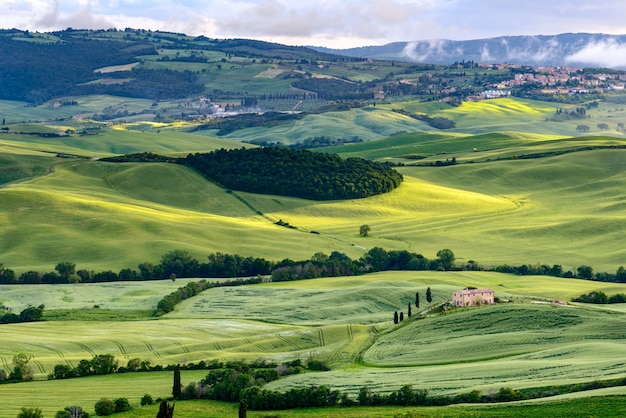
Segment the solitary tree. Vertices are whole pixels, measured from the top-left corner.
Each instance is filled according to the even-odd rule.
[[[432,301],[432,295],[430,287],[428,287],[426,293],[426,299],[428,303],[431,303]]]
[[[408,310],[407,314],[409,318],[412,316],[411,305],[410,301],[408,304]]]
[[[14,368],[9,377],[10,380],[22,381],[23,380],[32,380],[33,376],[32,367],[28,366],[28,362],[34,357],[30,354],[24,353],[19,353],[14,356],[13,359]]]
[[[369,225],[365,224],[360,227],[360,236],[364,237],[368,236],[368,234],[371,229]]]
[[[415,307],[418,308],[419,308],[419,303],[420,305],[419,298],[419,292],[416,292],[415,299]]]
[[[580,131],[581,132],[588,132],[590,129],[590,127],[586,125],[584,125],[580,124],[582,125],[577,125],[576,130]]]
[[[173,396],[176,400],[181,394],[182,392],[181,379],[180,366],[178,363],[174,370],[173,392]]]
[[[396,310],[394,313],[394,324],[398,324],[399,320],[398,312]]]

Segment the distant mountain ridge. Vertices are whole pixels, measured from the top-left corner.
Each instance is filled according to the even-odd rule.
[[[319,51],[364,58],[418,62],[434,64],[450,64],[454,62],[469,61],[480,63],[505,63],[532,65],[595,67],[604,67],[626,69],[626,35],[616,35],[581,33],[565,33],[556,35],[518,36],[505,36],[483,39],[457,41],[444,39],[407,42],[396,42],[380,46],[369,46],[347,49],[334,49],[315,47]]]

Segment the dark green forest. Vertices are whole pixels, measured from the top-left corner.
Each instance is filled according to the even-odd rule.
[[[318,200],[350,199],[367,197],[388,192],[399,186],[403,179],[402,175],[387,165],[359,158],[342,159],[338,155],[283,148],[265,147],[252,149],[220,150],[204,154],[190,154],[181,162],[193,168],[206,177],[218,183],[225,188],[255,193],[272,194]]]
[[[88,39],[74,39],[70,42],[42,43],[13,40],[7,31],[0,31],[0,67],[0,79],[2,83],[0,90],[0,99],[9,100],[20,100],[33,103],[41,103],[54,97],[66,94],[67,90],[80,83],[86,83],[99,77],[93,70],[108,65],[118,65],[132,63],[137,55],[157,54],[152,45],[131,45],[114,41],[100,41]]]

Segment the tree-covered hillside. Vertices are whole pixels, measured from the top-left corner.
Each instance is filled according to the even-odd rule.
[[[388,192],[399,186],[403,179],[402,175],[387,165],[359,158],[343,159],[334,154],[314,153],[309,151],[267,147],[251,149],[220,150],[205,154],[190,154],[183,162],[197,170],[206,177],[215,181],[227,188],[243,191],[297,197],[316,200],[350,199],[367,197]]]
[[[68,94],[72,89],[76,94],[89,92],[89,87],[80,85],[101,77],[93,71],[103,66],[127,64],[136,61],[136,55],[156,54],[154,47],[145,43],[127,43],[115,41],[103,41],[86,38],[72,38],[66,41],[61,33],[56,42],[47,42],[29,41],[13,38],[13,31],[0,31],[0,79],[2,83],[0,90],[0,99],[11,100],[18,100],[35,103],[40,103],[55,97]]]

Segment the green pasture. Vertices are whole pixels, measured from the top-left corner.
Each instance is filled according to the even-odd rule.
[[[215,149],[241,147],[241,143],[225,139],[191,134],[178,129],[176,125],[168,125],[160,129],[153,128],[149,131],[137,130],[137,124],[120,124],[109,127],[102,126],[100,132],[94,135],[86,135],[74,134],[68,137],[52,138],[45,138],[34,135],[24,135],[0,134],[0,144],[12,147],[54,153],[62,153],[92,157],[103,157],[115,155],[144,152],[154,152],[169,155],[180,155],[185,156],[191,152],[208,152]]]
[[[580,397],[560,396],[555,399],[487,405],[455,405],[444,407],[359,407],[308,408],[274,411],[248,411],[247,416],[253,418],[276,416],[286,418],[302,418],[306,417],[325,418],[391,418],[398,415],[402,416],[426,418],[497,417],[527,418],[543,416],[598,417],[621,417],[626,406],[626,396],[614,389],[599,389]],[[33,405],[33,398],[41,399],[45,404],[37,403],[45,416],[51,416],[64,407],[77,404],[93,414],[93,405],[102,397],[127,397],[134,409],[128,412],[116,414],[119,418],[152,418],[158,413],[158,404],[140,407],[140,399],[144,393],[140,393],[142,388],[155,399],[168,396],[171,390],[171,372],[166,372],[157,377],[150,373],[138,379],[133,379],[137,386],[130,396],[116,388],[121,380],[108,377],[94,377],[64,381],[64,391],[55,391],[56,399],[44,395],[50,388],[49,382],[22,383],[19,392],[6,390],[12,385],[0,386],[0,394],[6,394],[11,403],[4,404],[5,409],[0,416],[7,418],[14,418],[23,406]],[[222,418],[226,416],[237,416],[238,404],[213,401],[196,401],[178,401],[175,405],[175,415],[190,418]],[[189,381],[200,380],[207,372],[183,372],[182,379],[184,385]],[[94,387],[106,387],[106,392],[95,391]]]
[[[224,318],[212,320],[206,319],[165,319],[111,320],[92,321],[88,320],[48,321],[2,325],[0,364],[8,372],[12,367],[12,359],[15,354],[22,352],[34,355],[31,364],[36,378],[45,378],[57,364],[67,364],[74,367],[83,359],[90,359],[99,354],[112,354],[124,367],[129,359],[138,358],[149,361],[154,365],[159,364],[164,365],[195,362],[213,359],[228,359],[253,361],[259,359],[272,359],[278,361],[300,357],[306,359],[318,352],[335,352],[348,343],[348,330],[345,325],[308,329],[304,327]],[[357,335],[360,327],[355,327]]]
[[[28,183],[14,184],[1,189],[0,244],[3,264],[17,271],[34,270],[49,271],[61,259],[76,262],[80,268],[99,271],[135,267],[142,261],[156,262],[164,254],[174,249],[186,249],[200,259],[215,251],[232,254],[251,255],[274,259],[288,254],[277,255],[274,247],[268,244],[268,239],[289,242],[292,248],[288,255],[297,259],[309,258],[313,249],[332,248],[355,255],[356,249],[345,241],[281,227],[262,217],[231,194],[206,181],[197,174],[181,166],[166,164],[118,164],[98,162],[71,161],[56,167],[53,175],[39,178]]]
[[[31,152],[27,150],[21,150],[5,146],[0,143],[0,187],[4,184],[25,179],[46,175],[50,171],[50,166],[55,162],[52,156],[36,152]]]
[[[280,125],[273,128],[252,127],[238,130],[225,137],[248,142],[255,141],[282,142],[286,144],[294,143],[318,136],[328,136],[334,139],[339,138],[350,138],[357,136],[366,141],[387,137],[401,132],[432,131],[433,129],[423,122],[397,113],[371,107],[339,112],[331,112],[315,115],[309,115],[302,119],[289,124]]]
[[[457,367],[465,367],[464,379],[456,379],[446,389],[453,392],[476,386],[483,389],[502,381],[523,386],[522,371],[557,359],[562,364],[557,368],[547,367],[536,376],[542,383],[574,381],[576,376],[606,378],[626,372],[618,360],[623,353],[623,314],[602,307],[554,306],[545,303],[555,299],[567,300],[595,289],[610,294],[624,292],[625,285],[535,276],[520,277],[504,274],[480,272],[386,272],[363,276],[331,278],[211,289],[180,304],[175,311],[160,318],[129,318],[125,312],[153,309],[160,298],[190,280],[66,285],[5,285],[0,288],[2,304],[18,311],[29,305],[46,304],[45,317],[54,318],[57,311],[77,310],[76,320],[71,319],[3,325],[0,337],[0,365],[9,371],[12,357],[17,352],[33,354],[33,369],[38,377],[46,376],[59,363],[74,365],[97,354],[112,354],[123,364],[133,357],[163,365],[213,359],[272,359],[278,361],[295,358],[319,358],[333,365],[336,370],[321,374],[288,379],[279,385],[303,384],[318,378],[352,393],[358,389],[357,382],[369,381],[382,391],[409,384],[417,369],[430,390],[436,390],[444,379]],[[420,291],[422,303],[419,309],[413,306],[414,318],[429,305],[424,300],[427,286],[431,288],[434,305],[450,299],[453,291],[469,286],[494,288],[498,297],[515,303],[477,309],[465,309],[414,321],[408,318],[400,327],[393,326],[393,311],[406,311],[407,303],[414,303],[416,291]],[[107,316],[96,322],[89,316],[105,309]],[[486,377],[497,365],[503,372]],[[362,361],[364,365],[350,366],[356,360]]]
[[[321,151],[339,154],[345,158],[356,157],[379,160],[400,162],[406,165],[421,165],[454,158],[460,163],[487,162],[504,159],[523,159],[526,155],[563,153],[590,147],[624,146],[626,142],[622,138],[607,136],[566,137],[555,135],[536,134],[520,132],[501,132],[484,134],[468,135],[450,132],[444,133],[431,132],[421,132],[405,133],[382,139],[336,147],[324,147]],[[421,159],[413,159],[416,155]]]
[[[452,248],[460,262],[472,259],[484,265],[527,263],[560,264],[567,271],[586,264],[598,271],[614,272],[624,261],[620,225],[624,223],[622,192],[625,188],[623,151],[614,149],[577,152],[548,158],[457,165],[448,167],[399,167],[406,181],[391,193],[365,199],[320,202],[248,193],[237,193],[246,203],[183,167],[167,164],[117,164],[94,161],[56,159],[55,174],[0,189],[2,198],[0,254],[6,266],[19,270],[36,268],[46,271],[63,259],[77,262],[82,268],[99,269],[134,267],[140,262],[155,260],[171,249],[184,248],[201,258],[214,251],[259,256],[275,260],[286,258],[304,259],[319,251],[329,253],[336,250],[357,258],[375,245],[389,249],[406,249],[432,257],[441,248]],[[45,171],[46,158],[10,156],[5,164],[6,172],[21,178],[29,177],[32,170]],[[534,137],[494,136],[494,149],[499,141],[532,143]],[[565,146],[563,141],[553,140],[523,150],[547,150]],[[372,229],[369,237],[358,237],[359,226],[367,223]],[[292,230],[272,225],[279,218],[300,229]],[[572,147],[606,141],[598,137],[582,143],[571,142]],[[5,141],[5,147],[36,145]],[[124,135],[134,138],[145,134],[120,131]],[[22,164],[21,172],[11,170],[15,164]],[[205,139],[213,148],[220,141]],[[125,250],[131,238],[133,251]]]
[[[171,396],[172,388],[172,372],[133,373],[104,376],[85,377],[76,379],[45,381],[38,381],[25,383],[0,385],[0,397],[2,401],[3,409],[0,413],[1,418],[14,418],[20,411],[21,407],[32,408],[37,407],[41,409],[44,417],[53,417],[56,412],[66,407],[75,405],[80,406],[91,415],[95,416],[94,407],[95,403],[102,398],[115,399],[121,397],[127,398],[134,409],[134,413],[140,413],[147,410],[151,411],[151,416],[155,416],[158,409],[158,403],[151,407],[141,408],[140,402],[143,395],[148,394],[152,396],[154,400]],[[182,371],[181,378],[183,385],[201,380],[208,373],[204,371]],[[228,411],[228,405],[216,403],[210,406],[210,410],[221,411]],[[185,403],[177,403],[176,409],[183,409]]]
[[[82,117],[91,118],[95,113],[100,113],[106,108],[112,108],[118,111],[126,110],[130,113],[143,113],[151,110],[152,101],[143,99],[127,98],[104,95],[93,95],[91,96],[67,97],[60,100],[55,100],[36,106],[17,101],[8,101],[4,100],[0,101],[0,119],[4,118],[11,131],[17,131],[19,128],[10,124],[28,123],[31,122],[35,123],[48,122],[63,119],[67,119],[62,122],[50,122],[53,123],[62,123],[73,124],[76,122],[69,119],[73,117],[84,118]],[[78,105],[54,107],[55,103],[62,100],[73,101],[77,101]]]
[[[98,311],[92,307],[97,304],[102,310],[154,310],[157,304],[162,297],[185,285],[190,281],[195,281],[199,279],[179,279],[174,281],[168,279],[147,282],[137,281],[102,283],[61,284],[57,285],[40,284],[28,286],[0,285],[0,303],[4,306],[9,306],[18,312],[29,306],[45,305],[46,311],[53,310],[75,310],[79,312],[87,310]]]

